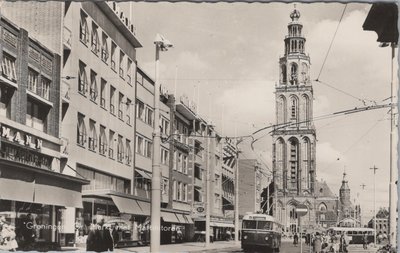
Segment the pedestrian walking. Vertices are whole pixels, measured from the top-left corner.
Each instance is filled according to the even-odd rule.
[[[333,234],[332,237],[332,249],[334,253],[338,253],[339,252],[340,240],[339,234]]]
[[[340,251],[343,252],[348,252],[347,249],[347,239],[345,234],[344,231],[341,235],[340,240]]]
[[[316,232],[316,234],[314,238],[313,245],[314,249],[314,253],[321,253],[322,251],[322,239],[319,233],[320,232]]]
[[[368,237],[367,232],[364,232],[362,240],[363,242],[363,248],[365,251],[368,247]]]
[[[108,228],[104,226],[104,222],[103,219],[100,223],[96,224],[95,221],[92,226],[87,238],[87,247],[86,251],[102,252],[113,251],[114,247],[113,243],[113,239],[111,235],[111,233]]]
[[[293,243],[296,248],[298,243],[299,238],[297,233],[295,233],[293,237]]]

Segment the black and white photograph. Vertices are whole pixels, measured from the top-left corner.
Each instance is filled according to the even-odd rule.
[[[178,252],[391,253],[398,252],[398,122],[398,6],[396,1],[321,2],[263,1],[129,1],[0,1],[0,251],[131,252]]]

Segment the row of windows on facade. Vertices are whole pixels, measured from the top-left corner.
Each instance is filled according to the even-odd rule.
[[[173,181],[173,200],[185,202],[189,201],[188,200],[188,185],[185,183],[174,180]]]
[[[85,115],[78,113],[77,140],[77,144],[82,147],[88,147],[88,149],[94,152],[98,152],[100,155],[107,156],[112,159],[115,159],[115,142],[117,142],[117,147],[116,151],[117,157],[117,161],[121,163],[125,163],[127,165],[132,165],[132,156],[131,141],[126,138],[124,143],[124,137],[116,133],[110,129],[108,130],[109,134],[108,139],[106,134],[107,130],[105,126],[100,125],[100,130],[98,134],[95,120],[89,119],[89,134],[87,133],[85,119]]]
[[[135,173],[135,188],[147,191],[150,191],[151,189],[151,179],[145,178],[136,170]],[[164,195],[168,195],[169,181],[167,178],[162,178],[161,191],[162,194]],[[144,173],[148,174],[147,172]]]
[[[89,86],[86,69],[86,64],[79,60],[79,69],[78,88],[78,92],[85,96],[88,91],[90,95],[90,100],[97,104],[98,100],[99,94],[98,91],[98,79],[97,74],[94,70],[90,70],[90,84]],[[110,84],[104,79],[100,77],[100,105],[103,109],[107,110],[107,105],[106,90],[109,89],[109,110],[112,115],[116,115],[116,103],[117,91],[115,87]],[[124,116],[125,114],[127,124],[131,125],[131,108],[132,102],[129,98],[125,98],[125,95],[119,91],[118,96],[118,118],[124,122]]]
[[[28,68],[28,78],[27,89],[37,95],[47,100],[50,100],[50,95],[51,81],[37,71],[32,68]],[[16,59],[7,53],[3,52],[3,57],[1,67],[2,72],[2,76],[13,82],[17,84],[16,65]]]
[[[290,113],[290,120],[293,120],[297,122],[300,120],[299,113],[299,98],[295,95],[291,95],[290,97],[289,106],[290,111],[288,111],[286,98],[286,97],[282,95],[278,97],[277,104],[278,115],[277,116],[278,124],[281,123],[285,123],[288,121],[287,116],[288,112]],[[303,94],[300,101],[302,106],[302,120],[304,124],[308,125],[310,124],[311,116],[311,106],[310,99],[307,94]]]
[[[126,55],[121,49],[118,51],[117,45],[111,40],[111,58],[109,48],[110,41],[109,37],[104,31],[100,31],[99,27],[93,20],[91,23],[91,33],[89,30],[88,19],[89,21],[88,15],[81,9],[80,22],[80,32],[79,37],[81,42],[86,46],[90,45],[90,49],[96,56],[100,56],[102,61],[107,64],[110,64],[112,70],[117,72],[117,52],[119,51],[119,62],[118,75],[125,81],[125,77],[128,84],[132,85],[133,71],[132,64],[133,66],[133,61],[129,58]],[[103,34],[100,42],[99,33]]]
[[[294,85],[300,83],[298,82],[307,83],[309,82],[309,68],[307,64],[308,63],[302,63],[301,66],[302,66],[301,73],[301,78],[299,81],[298,75],[298,67],[297,63],[291,63],[290,66],[290,74],[288,77],[287,70],[287,65],[282,63],[281,68],[281,75],[280,79],[283,84],[286,84],[289,77],[289,79],[290,83]]]

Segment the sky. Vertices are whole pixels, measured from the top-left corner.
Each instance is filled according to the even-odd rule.
[[[137,36],[144,47],[137,50],[138,65],[154,78],[154,61],[155,51],[153,40],[158,32],[173,43],[174,48],[161,54],[160,80],[163,86],[178,96],[185,94],[197,104],[199,113],[206,119],[211,119],[222,136],[247,135],[258,129],[275,123],[275,83],[279,81],[278,65],[279,57],[283,55],[284,46],[283,41],[294,5],[279,3],[201,3],[154,3],[138,2],[133,4],[132,18],[137,30]],[[305,48],[311,59],[311,80],[318,79],[326,84],[313,81],[314,93],[314,117],[357,107],[364,106],[360,100],[372,100],[379,104],[390,95],[391,49],[378,47],[377,36],[374,32],[363,31],[362,26],[370,8],[369,4],[348,4],[331,49],[321,73],[321,67],[345,5],[337,3],[296,4],[301,14],[300,21],[304,24],[303,33],[307,39]],[[345,169],[353,200],[361,204],[364,217],[371,217],[373,208],[373,173],[371,169],[375,164],[378,168],[376,175],[377,183],[376,187],[377,207],[388,206],[389,172],[389,135],[390,125],[388,108],[379,110],[359,113],[315,122],[317,137],[317,178],[325,181],[337,195]],[[272,137],[265,131],[258,136],[266,135],[255,144],[255,152],[251,152],[248,140],[239,144],[245,158],[260,156],[265,165],[272,169]],[[367,185],[363,191],[361,184]]]

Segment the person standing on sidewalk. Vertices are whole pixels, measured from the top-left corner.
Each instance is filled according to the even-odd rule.
[[[365,251],[368,247],[368,237],[367,232],[364,232],[363,237],[363,248]]]
[[[299,238],[297,233],[295,233],[293,237],[293,243],[296,248],[298,243]]]

